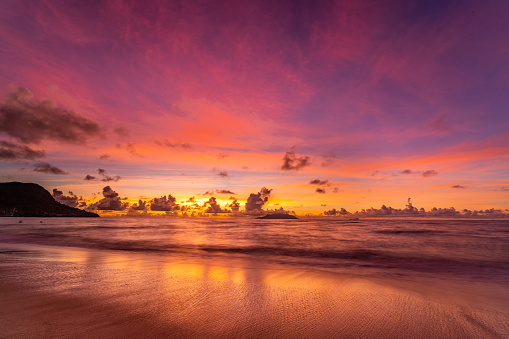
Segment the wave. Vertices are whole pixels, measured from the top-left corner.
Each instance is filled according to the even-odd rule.
[[[407,253],[392,251],[388,249],[351,248],[347,249],[315,248],[263,246],[218,246],[169,243],[158,243],[151,240],[114,240],[89,238],[82,236],[77,236],[46,234],[49,243],[65,246],[69,246],[107,250],[165,254],[185,254],[223,256],[239,256],[255,258],[275,259],[281,262],[287,260],[294,263],[313,266],[317,265],[331,267],[351,266],[353,265],[386,268],[396,268],[414,270],[446,271],[455,270],[467,270],[477,268],[492,268],[509,269],[509,261],[503,258],[499,260],[475,259],[464,257],[449,257],[419,253]],[[44,238],[32,238],[35,242],[45,244]]]
[[[243,258],[265,261],[275,261],[279,263],[337,268],[346,267],[372,267],[391,270],[395,269],[436,272],[460,272],[473,275],[490,269],[509,276],[509,253],[506,248],[508,227],[507,223],[456,223],[446,222],[438,223],[406,221],[362,221],[358,224],[349,225],[350,221],[336,222],[308,220],[304,223],[271,222],[264,220],[139,220],[110,219],[89,221],[61,219],[43,224],[15,223],[3,225],[0,229],[0,241],[89,248],[93,249],[150,253],[165,255],[192,255],[208,257]]]
[[[383,234],[402,234],[417,235],[421,234],[424,235],[441,234],[445,234],[450,232],[443,230],[432,230],[422,229],[420,230],[377,230],[373,231],[376,233]]]

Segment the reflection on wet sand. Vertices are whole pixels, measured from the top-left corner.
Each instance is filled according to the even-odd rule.
[[[0,312],[0,327],[5,337],[131,337],[135,336],[148,337],[321,337],[503,337],[509,334],[509,313],[506,306],[507,291],[492,295],[476,291],[476,299],[469,299],[469,292],[447,282],[394,281],[285,267],[263,265],[256,261],[234,260],[218,257],[197,259],[182,257],[178,259],[157,255],[120,254],[115,252],[23,245],[0,245],[3,252],[0,256],[0,303],[4,306]]]

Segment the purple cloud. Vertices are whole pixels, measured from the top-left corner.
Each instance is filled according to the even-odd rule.
[[[38,172],[51,174],[60,175],[64,175],[69,173],[57,167],[53,166],[48,163],[44,162],[39,162],[35,164],[34,163],[34,167],[33,171]]]
[[[285,156],[283,158],[283,163],[281,167],[281,170],[290,171],[294,170],[296,171],[307,166],[309,166],[310,162],[310,158],[307,156],[300,156],[300,157],[296,155],[296,149],[297,148],[293,147],[290,151],[286,152]]]
[[[439,173],[434,170],[428,170],[420,174],[424,177],[432,177],[438,175]]]
[[[268,201],[272,191],[272,189],[268,189],[264,187],[256,194],[251,193],[248,198],[246,202],[245,207],[246,212],[258,212],[262,211],[262,208],[264,204]]]
[[[44,139],[53,140],[73,144],[84,144],[87,138],[94,136],[98,136],[101,130],[98,124],[89,119],[79,116],[75,112],[58,107],[54,102],[48,100],[42,101],[35,99],[30,91],[23,87],[16,87],[4,100],[0,105],[0,131],[23,143],[33,143],[38,144]]]
[[[45,150],[34,150],[29,147],[25,145],[17,144],[5,141],[0,141],[0,160],[10,161],[25,160],[34,160],[38,158],[42,158],[45,157]]]

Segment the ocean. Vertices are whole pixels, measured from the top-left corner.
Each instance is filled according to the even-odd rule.
[[[427,219],[345,220],[322,218],[303,218],[296,220],[261,220],[241,218],[0,218],[0,337],[11,338],[310,338],[508,338],[509,331],[509,222],[505,220],[435,220]]]
[[[293,220],[262,220],[239,218],[0,218],[0,252],[9,253],[10,248],[2,248],[1,244],[25,244],[80,248],[113,251],[120,253],[149,253],[161,258],[187,258],[223,260],[233,259],[258,263],[282,265],[288,267],[330,271],[350,274],[395,277],[434,277],[458,280],[509,284],[509,220],[503,220],[396,219],[374,220],[305,219]]]

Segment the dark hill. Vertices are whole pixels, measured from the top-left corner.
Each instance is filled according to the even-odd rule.
[[[71,217],[100,217],[95,213],[87,212],[82,210],[64,205],[54,200],[51,194],[39,185],[32,183],[9,182],[11,183],[0,183],[0,216],[33,217],[58,216]]]
[[[288,214],[278,213],[276,214],[268,214],[262,217],[258,217],[255,219],[298,219],[296,216]]]

